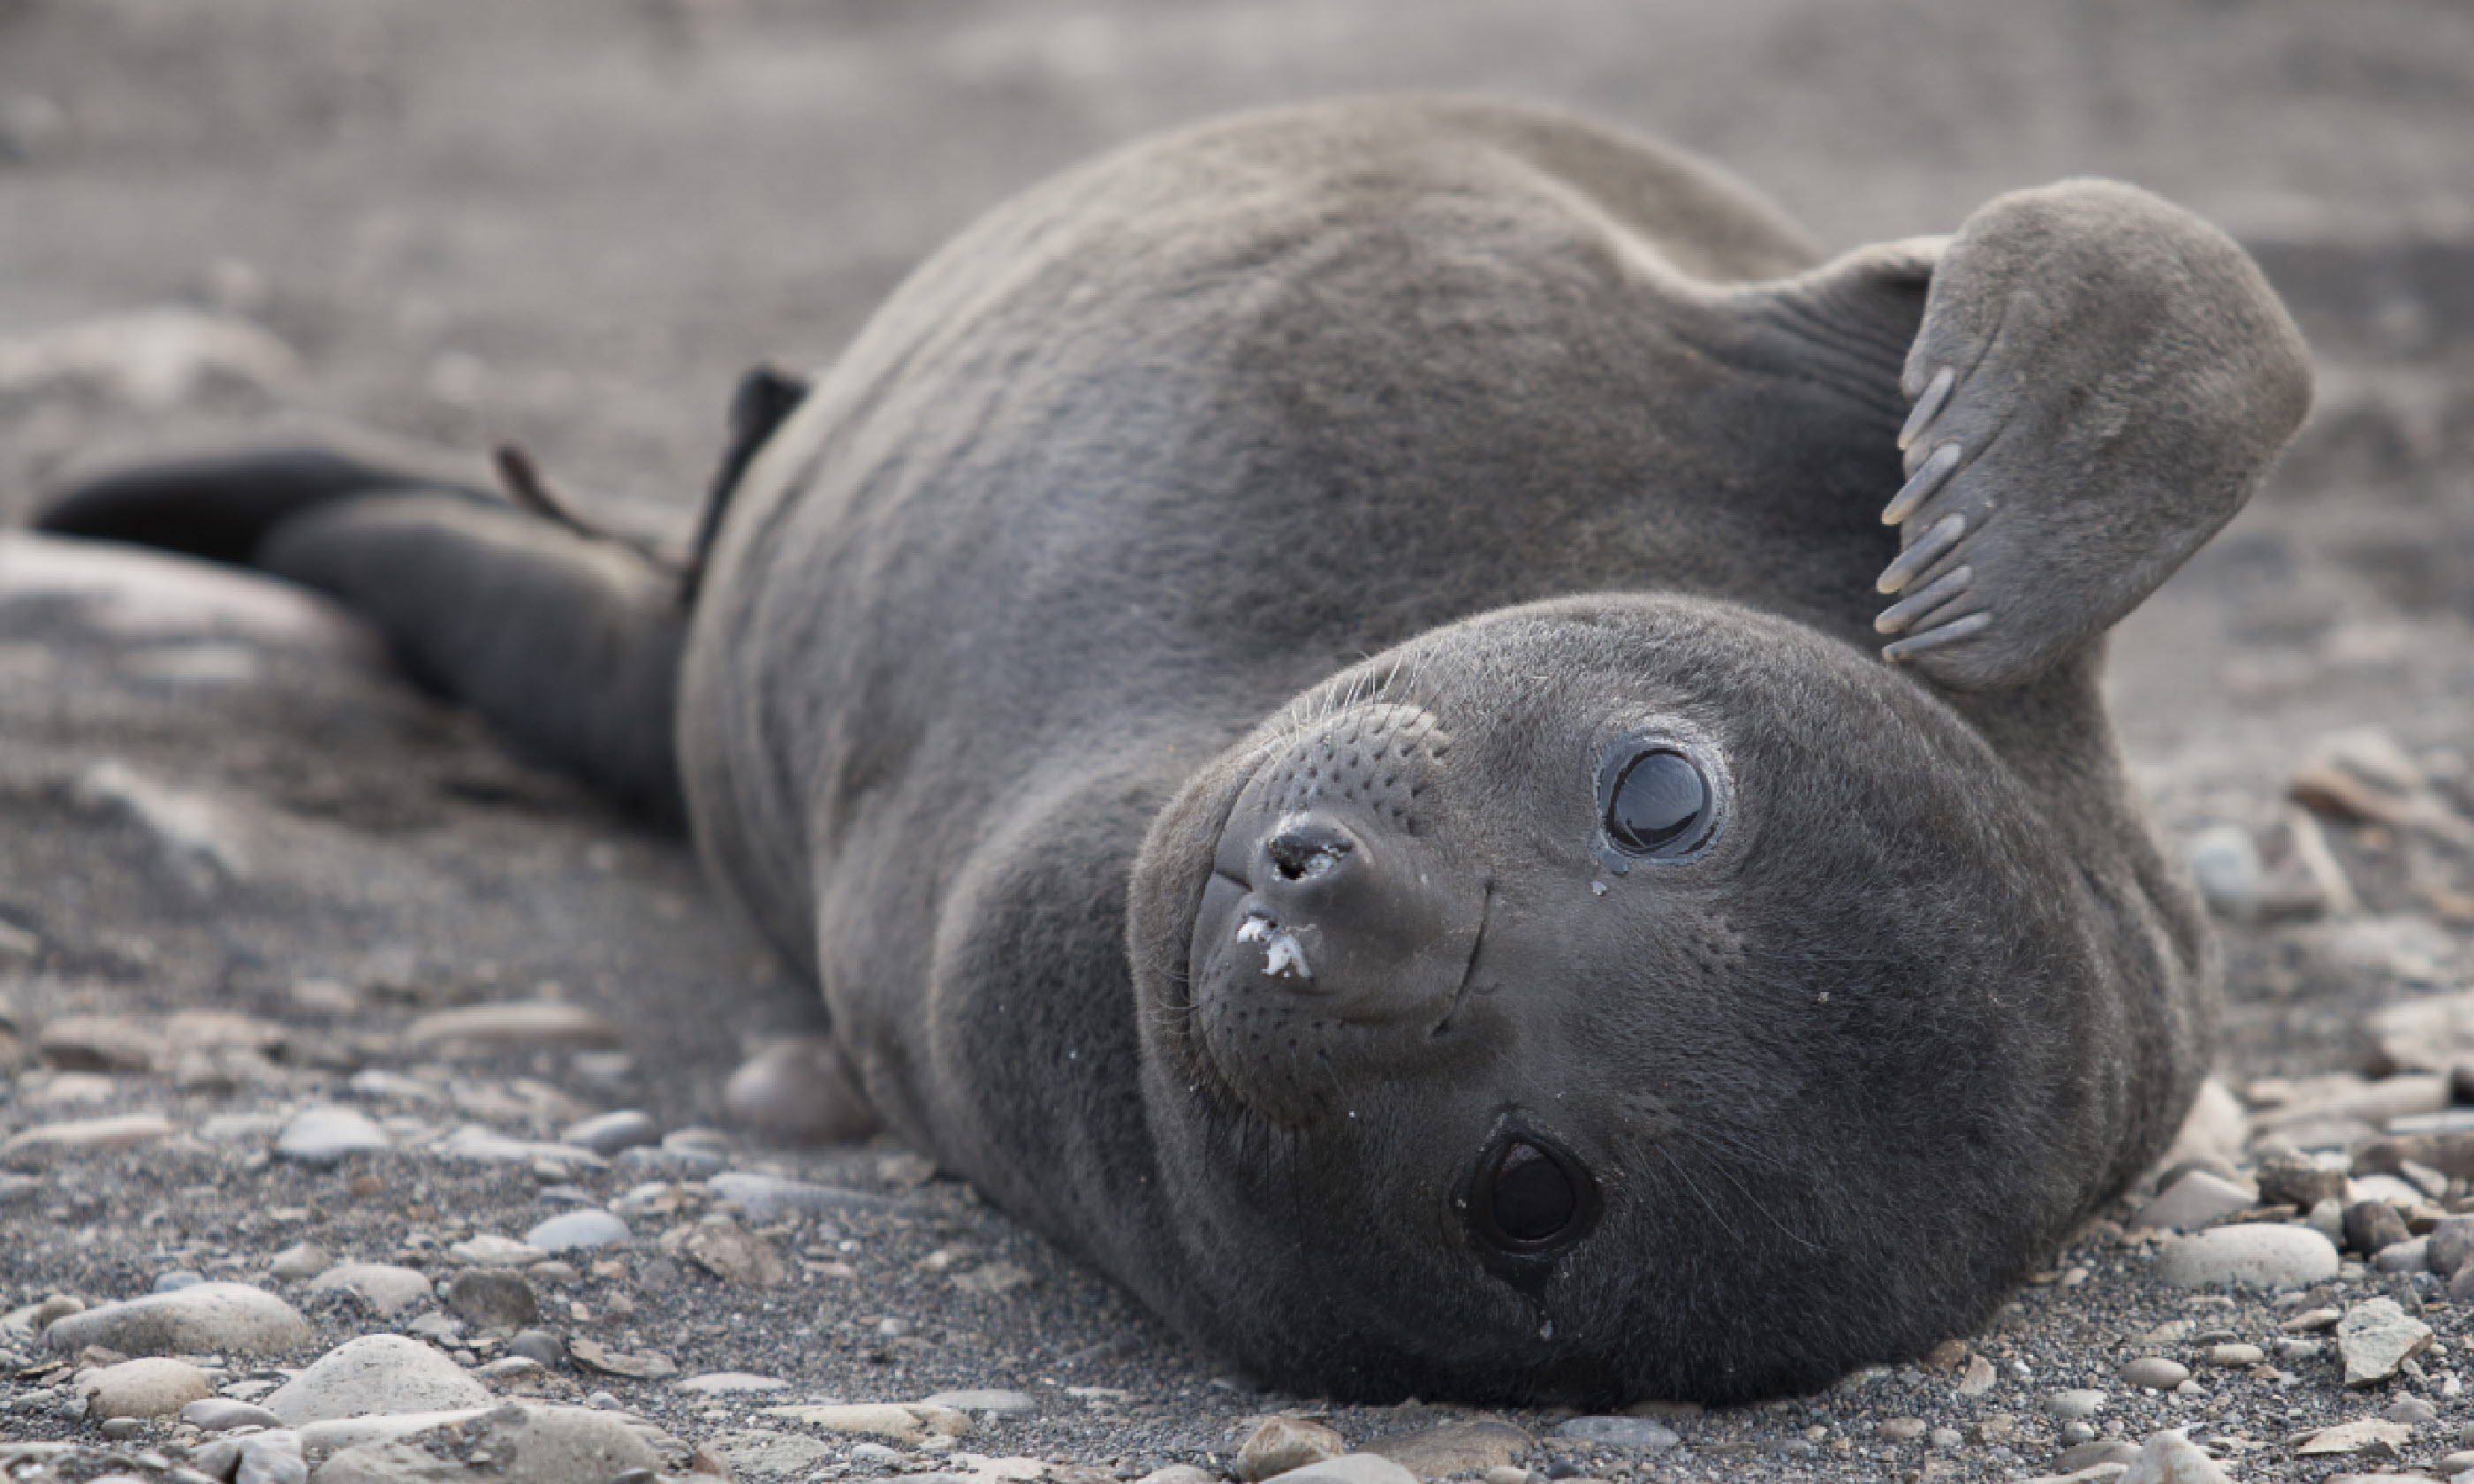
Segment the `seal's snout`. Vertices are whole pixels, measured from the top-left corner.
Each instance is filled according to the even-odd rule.
[[[1260,767],[1226,817],[1193,929],[1189,989],[1197,1014],[1192,1029],[1241,1095],[1286,1119],[1307,1119],[1362,1077],[1398,1075],[1422,1062],[1437,1027],[1447,1025],[1469,973],[1487,905],[1484,872],[1451,845],[1443,760],[1449,746],[1427,712],[1377,704],[1323,717]]]
[[[1241,847],[1245,867],[1232,942],[1261,948],[1260,974],[1246,975],[1243,952],[1234,964],[1230,993],[1257,993],[1274,988],[1317,997],[1317,1014],[1362,1024],[1412,1017],[1437,1018],[1446,1010],[1466,967],[1477,919],[1461,876],[1433,848],[1366,813],[1351,821],[1344,811],[1319,808],[1283,814],[1247,832],[1254,838]]]

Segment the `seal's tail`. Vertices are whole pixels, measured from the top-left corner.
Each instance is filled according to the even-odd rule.
[[[487,494],[319,448],[288,447],[143,465],[79,483],[47,500],[36,525],[52,533],[132,541],[260,568],[327,592],[378,627],[416,678],[472,704],[521,749],[572,773],[639,814],[671,825],[685,817],[672,740],[677,665],[687,618],[680,573],[627,544],[514,508]]]

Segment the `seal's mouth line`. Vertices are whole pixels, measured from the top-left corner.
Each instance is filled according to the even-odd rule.
[[[1490,879],[1482,886],[1480,919],[1460,981],[1443,1017],[1429,1031],[1430,1039],[1439,1039],[1449,1032],[1471,989],[1475,966],[1482,950],[1491,914],[1494,883]]]

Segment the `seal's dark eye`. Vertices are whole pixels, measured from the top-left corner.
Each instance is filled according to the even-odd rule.
[[[1491,1245],[1509,1254],[1540,1253],[1563,1245],[1585,1233],[1594,1210],[1594,1192],[1587,1175],[1568,1158],[1527,1137],[1511,1137],[1492,1146],[1481,1160],[1468,1192],[1468,1217],[1477,1233]]]
[[[1676,855],[1700,844],[1706,834],[1710,811],[1710,791],[1705,776],[1691,760],[1676,751],[1661,749],[1641,753],[1625,767],[1608,801],[1605,824],[1608,834],[1623,850],[1644,855]]]
[[[1545,1152],[1526,1143],[1515,1142],[1507,1147],[1495,1168],[1489,1199],[1494,1227],[1506,1236],[1524,1244],[1551,1239],[1568,1224],[1577,1208],[1577,1194],[1569,1178]]]

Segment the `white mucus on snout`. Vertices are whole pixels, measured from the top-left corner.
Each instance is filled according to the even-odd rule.
[[[1267,945],[1267,958],[1263,972],[1268,977],[1290,977],[1310,982],[1313,976],[1296,934],[1261,912],[1250,912],[1236,928],[1235,939],[1243,943],[1262,942]]]

